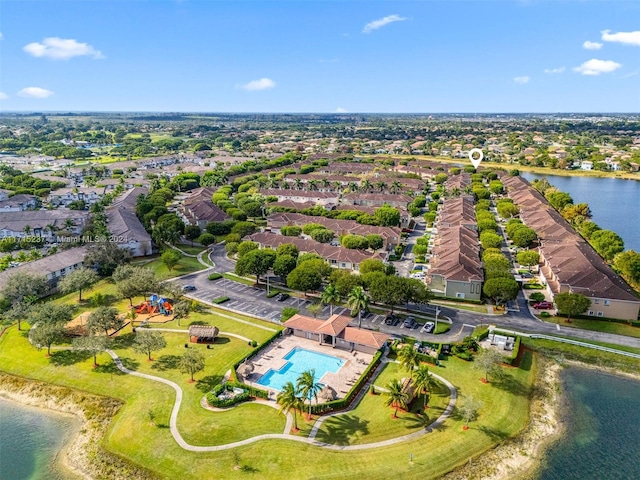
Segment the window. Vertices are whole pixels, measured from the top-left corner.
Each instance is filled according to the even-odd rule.
[[[593,310],[589,310],[588,313],[589,316],[593,316],[594,315],[594,311]]]
[[[346,263],[342,262],[344,263],[341,263],[341,268],[346,268]]]
[[[604,303],[605,306],[609,306],[610,304],[610,300],[605,300]]]
[[[600,300],[598,299],[594,299],[594,304],[599,304]]]
[[[457,292],[456,294],[456,298],[461,298],[461,299],[465,298],[465,294],[461,292]]]
[[[598,311],[597,314],[598,317],[603,317],[603,313],[602,311]]]

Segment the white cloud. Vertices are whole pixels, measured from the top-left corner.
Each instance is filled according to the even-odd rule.
[[[586,41],[583,44],[583,48],[589,50],[598,50],[602,48],[603,44],[598,42]]]
[[[0,92],[0,100],[5,100],[9,98],[7,94],[3,92]]]
[[[565,71],[565,67],[564,66],[562,67],[550,69],[546,69],[545,68],[544,73],[549,74],[560,74],[564,72]]]
[[[337,107],[335,111],[335,113],[347,113],[348,111],[348,110],[342,107]]]
[[[367,34],[382,27],[395,22],[404,21],[408,19],[406,17],[402,17],[396,14],[393,14],[373,21],[365,25],[362,32]]]
[[[26,87],[19,91],[18,94],[19,96],[27,98],[46,98],[54,94],[54,92],[50,90],[38,87]]]
[[[57,37],[46,37],[42,43],[36,42],[30,43],[24,46],[22,50],[35,57],[44,57],[56,60],[66,60],[78,56],[89,56],[95,59],[99,59],[104,58],[103,54],[92,46],[86,43],[79,42],[74,39],[64,39]]]
[[[250,91],[258,91],[273,88],[276,86],[276,83],[272,80],[268,78],[262,78],[260,79],[251,81],[246,84],[242,85],[238,85],[235,87]]]
[[[624,32],[610,33],[610,30],[605,30],[601,32],[603,41],[621,43],[627,45],[640,46],[640,31]]]
[[[615,61],[607,60],[592,59],[585,62],[577,67],[573,68],[573,70],[584,75],[590,75],[595,76],[599,75],[603,73],[609,73],[618,69],[623,66]]]
[[[519,77],[514,77],[513,80],[516,83],[521,84],[525,84],[529,83],[530,79],[530,77],[528,76],[517,76]]]
[[[4,38],[4,36],[2,32],[0,32],[0,40],[3,40]]]

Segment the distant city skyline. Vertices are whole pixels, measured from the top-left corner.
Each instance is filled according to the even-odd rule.
[[[176,0],[156,1],[29,1],[3,0],[0,30],[0,111],[102,111],[282,113],[476,113],[640,112],[640,4],[622,1],[561,2],[557,1],[431,1],[417,2],[375,1],[278,1],[248,2]]]

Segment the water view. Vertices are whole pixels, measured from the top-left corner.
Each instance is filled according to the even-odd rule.
[[[557,176],[536,174],[523,171],[522,176],[530,181],[546,177],[550,183],[562,191],[569,193],[573,198],[575,203],[588,203],[593,215],[593,219],[600,227],[614,231],[624,239],[626,249],[640,250],[640,212],[637,207],[640,199],[640,182],[636,181],[611,178]]]
[[[629,379],[580,368],[568,368],[562,375],[568,402],[566,406],[564,419],[567,428],[564,437],[552,446],[548,452],[546,461],[535,480],[608,479],[640,479],[640,459],[637,454],[640,449],[640,438],[637,434],[637,429],[640,424],[640,411],[637,407],[640,396],[640,382]]]
[[[57,462],[60,451],[74,430],[80,423],[70,417],[48,412],[7,401],[0,398],[0,479],[15,480],[38,480],[42,479],[57,480],[75,478],[70,472],[63,470]]]

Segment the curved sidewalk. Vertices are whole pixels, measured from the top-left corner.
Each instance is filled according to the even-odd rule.
[[[268,439],[291,440],[333,450],[346,451],[352,451],[376,448],[399,443],[420,437],[430,432],[436,427],[442,424],[451,413],[456,403],[457,392],[451,383],[439,376],[434,375],[450,389],[451,397],[448,405],[444,412],[431,424],[425,429],[406,435],[382,441],[364,444],[342,446],[316,441],[315,439],[287,434],[264,434],[248,438],[243,440],[222,445],[208,446],[197,446],[187,443],[178,431],[177,424],[178,413],[182,402],[183,394],[181,387],[174,382],[160,377],[133,371],[125,367],[116,353],[112,350],[105,350],[113,359],[117,367],[125,373],[165,384],[173,388],[176,393],[176,399],[170,416],[170,431],[178,445],[185,450],[195,452],[209,452],[226,450]],[[341,413],[328,415],[319,418],[318,422],[330,417],[347,413],[350,409]]]

